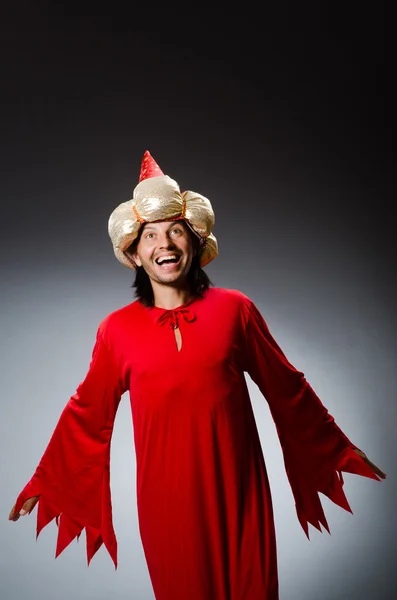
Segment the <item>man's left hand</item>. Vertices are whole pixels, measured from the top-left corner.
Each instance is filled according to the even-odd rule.
[[[384,479],[386,478],[386,474],[373,463],[370,461],[364,452],[357,448],[353,449],[360,457],[364,459],[364,460],[376,475],[377,475],[381,478]]]

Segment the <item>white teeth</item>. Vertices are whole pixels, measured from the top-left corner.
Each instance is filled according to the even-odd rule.
[[[160,265],[165,260],[176,259],[179,257],[176,255],[167,255],[169,256],[164,256],[157,259],[156,262]]]

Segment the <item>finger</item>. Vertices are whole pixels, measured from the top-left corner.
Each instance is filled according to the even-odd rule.
[[[9,515],[9,520],[16,521],[22,516],[24,516],[32,511],[37,502],[38,502],[39,496],[35,496],[30,498],[26,501],[25,502],[19,512],[15,514],[15,504],[13,507]]]
[[[384,479],[386,478],[386,474],[380,469],[374,465],[375,471],[377,475]]]
[[[30,498],[25,502],[19,512],[20,516],[24,516],[32,511],[37,501],[35,498]]]
[[[11,510],[9,514],[9,515],[8,519],[10,520],[14,520],[13,519],[15,515],[14,512],[15,514],[15,505],[14,505]]]
[[[357,448],[356,447],[355,451],[358,455],[364,459],[365,461],[376,474],[383,479],[384,479],[388,476],[380,469],[368,458],[364,452]]]
[[[367,462],[373,471],[380,477],[384,479],[386,478],[386,474],[378,467],[368,459],[367,458]]]
[[[365,453],[361,450],[357,448],[354,449],[354,450],[361,458],[366,459],[367,459],[367,457]]]
[[[33,497],[28,499],[24,504],[20,512],[24,514],[26,513],[24,512],[31,512],[36,504],[37,504],[39,497],[40,496],[35,496]]]
[[[10,512],[8,519],[13,521],[17,521],[20,517],[20,514],[18,513],[15,514],[15,504]]]

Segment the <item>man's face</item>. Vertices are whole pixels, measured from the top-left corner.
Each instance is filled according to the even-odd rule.
[[[145,224],[135,251],[133,257],[137,266],[142,266],[152,281],[162,284],[175,284],[183,281],[189,272],[194,254],[192,235],[184,221],[161,221],[163,222],[149,223]]]

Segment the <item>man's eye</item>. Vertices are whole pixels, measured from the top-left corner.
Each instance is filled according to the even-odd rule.
[[[149,233],[144,237],[149,238],[153,236],[153,233]]]
[[[171,231],[173,233],[182,233],[182,230],[180,228],[176,228]]]

